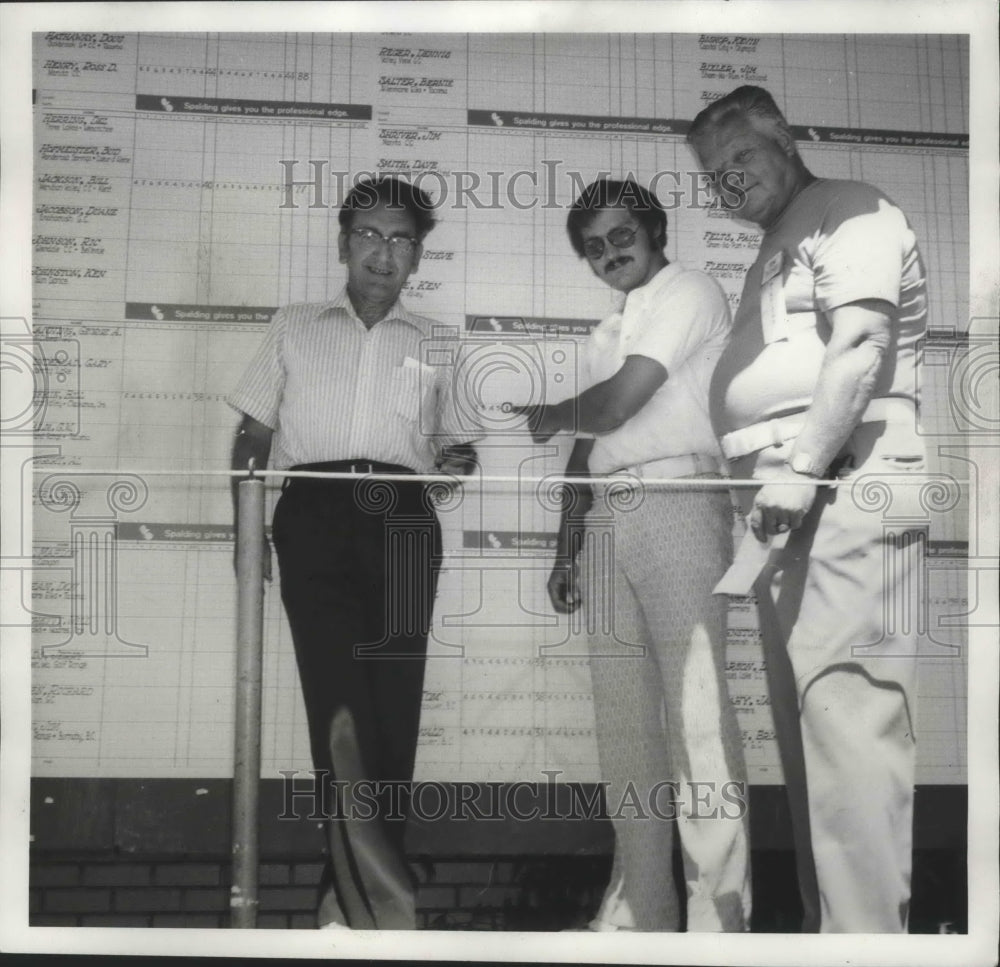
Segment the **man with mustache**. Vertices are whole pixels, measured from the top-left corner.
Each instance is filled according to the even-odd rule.
[[[571,209],[566,224],[573,247],[600,280],[623,295],[621,307],[596,327],[583,348],[582,392],[562,403],[523,408],[537,443],[564,429],[593,435],[576,441],[566,472],[572,476],[623,474],[623,484],[634,488],[621,500],[604,487],[597,503],[583,481],[565,501],[555,564],[548,589],[556,611],[571,612],[582,602],[587,622],[599,756],[609,804],[619,803],[634,789],[643,805],[633,816],[628,806],[614,819],[616,843],[612,876],[593,929],[679,930],[682,908],[672,876],[672,816],[676,816],[684,859],[688,931],[744,931],[748,926],[750,903],[744,763],[739,730],[724,678],[727,602],[711,592],[732,558],[732,510],[728,491],[718,486],[642,487],[643,478],[720,479],[720,456],[708,415],[708,379],[729,334],[730,315],[725,295],[714,279],[666,259],[666,212],[652,194],[633,181],[600,180],[586,187]],[[589,552],[586,536],[610,532],[614,551],[609,557]]]
[[[709,106],[694,119],[688,137],[704,168],[737,194],[737,214],[765,230],[757,260],[747,274],[730,341],[713,376],[710,397],[712,418],[735,477],[761,479],[761,488],[740,491],[752,531],[761,542],[788,541],[783,548],[773,547],[755,585],[774,719],[791,811],[806,932],[906,932],[909,897],[915,748],[913,719],[916,679],[916,621],[895,611],[899,597],[918,581],[918,539],[902,524],[891,528],[888,521],[924,516],[912,476],[924,470],[924,447],[917,424],[918,369],[927,313],[925,274],[913,231],[902,211],[878,189],[860,182],[817,178],[805,167],[788,124],[766,89],[744,85]],[[872,481],[891,497],[890,511],[859,504],[851,488],[816,486],[822,479]]]

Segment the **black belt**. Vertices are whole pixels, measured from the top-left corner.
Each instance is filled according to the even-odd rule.
[[[298,465],[288,468],[293,471],[325,472],[334,473],[350,473],[359,475],[378,474],[402,474],[411,475],[416,472],[408,467],[384,462],[358,459],[323,462]],[[297,477],[285,477],[283,484],[283,489],[287,489],[291,484],[324,484],[337,483],[338,481],[319,478]]]

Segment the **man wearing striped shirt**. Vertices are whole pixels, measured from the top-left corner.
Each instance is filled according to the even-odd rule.
[[[441,555],[440,528],[425,486],[402,475],[435,471],[468,472],[476,459],[455,398],[450,365],[456,338],[431,320],[410,312],[399,301],[400,291],[420,261],[423,240],[434,224],[429,197],[405,181],[385,176],[360,182],[348,195],[340,212],[339,261],[347,267],[347,287],[329,303],[292,305],[278,311],[260,348],[228,402],[243,415],[233,447],[232,468],[245,470],[251,457],[257,467],[350,473],[346,479],[287,477],[275,510],[272,531],[280,568],[281,594],[291,628],[308,720],[316,776],[333,780],[326,803],[329,854],[317,919],[321,928],[414,929],[414,881],[404,853],[405,801],[414,766],[427,638]],[[398,474],[399,480],[372,479],[370,474]]]

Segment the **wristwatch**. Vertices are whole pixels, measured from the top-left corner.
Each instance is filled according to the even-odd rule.
[[[795,453],[786,462],[787,464],[794,473],[819,479],[822,477],[825,468],[817,465],[811,455],[804,453]]]

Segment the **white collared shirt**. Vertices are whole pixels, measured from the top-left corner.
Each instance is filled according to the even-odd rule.
[[[398,301],[384,318],[368,329],[356,314],[345,289],[331,302],[293,304],[277,311],[258,350],[227,402],[233,407],[274,430],[269,466],[279,469],[302,464],[359,458],[399,464],[421,473],[432,470],[441,446],[473,440],[479,435],[471,427],[469,407],[456,400],[452,379],[458,343],[455,330],[411,312]]]
[[[595,435],[596,441],[588,462],[591,473],[606,473],[658,459],[689,454],[716,455],[720,453],[708,414],[708,390],[711,374],[728,337],[732,320],[726,296],[717,282],[705,273],[672,263],[664,267],[647,284],[629,292],[621,311],[612,314],[594,329],[583,349],[584,389],[608,379],[619,370],[629,355],[641,355],[658,361],[667,371],[667,379],[638,413],[612,432]]]

